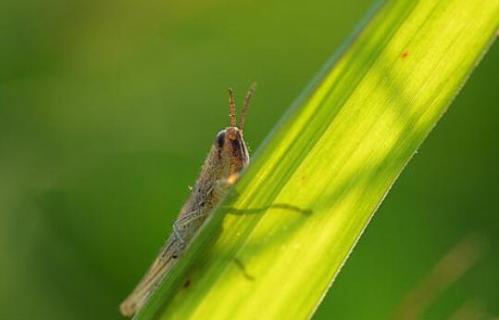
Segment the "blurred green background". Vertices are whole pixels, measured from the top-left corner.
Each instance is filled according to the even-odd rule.
[[[232,85],[240,102],[252,79],[260,84],[247,122],[246,139],[255,151],[285,110],[372,7],[372,1],[269,1],[187,0],[181,1],[1,0],[0,11],[0,319],[120,319],[118,305],[136,283],[161,246],[218,130],[228,124],[226,88]],[[316,314],[315,319],[388,319],[403,299],[453,246],[471,232],[482,234],[488,248],[469,272],[434,298],[423,319],[446,319],[471,301],[476,310],[487,315],[499,315],[499,169],[499,92],[499,51],[496,45],[487,55],[451,107],[392,189]]]

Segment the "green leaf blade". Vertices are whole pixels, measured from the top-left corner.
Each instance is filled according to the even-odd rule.
[[[239,319],[307,318],[311,315],[337,274],[380,203],[404,167],[444,112],[495,37],[499,14],[499,0],[469,1],[452,0],[448,1],[388,1],[372,18],[348,48],[298,102],[261,149],[253,163],[221,207],[214,213],[195,240],[178,266],[164,282],[137,318],[142,319],[200,318]]]

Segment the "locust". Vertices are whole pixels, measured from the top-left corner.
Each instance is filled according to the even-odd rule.
[[[228,88],[229,104],[229,116],[230,126],[218,132],[209,152],[202,166],[201,171],[189,197],[181,209],[170,234],[158,255],[130,295],[120,304],[120,311],[124,316],[131,317],[141,309],[157,286],[181,257],[192,239],[216,206],[218,205],[231,187],[238,179],[242,171],[250,162],[248,149],[243,137],[243,133],[246,117],[251,99],[254,95],[256,84],[253,83],[245,96],[244,103],[237,122],[235,101],[232,89]]]

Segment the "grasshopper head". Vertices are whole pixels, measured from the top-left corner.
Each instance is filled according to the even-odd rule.
[[[221,131],[217,134],[215,144],[217,151],[218,158],[225,169],[224,171],[227,175],[227,178],[238,174],[249,164],[249,156],[248,149],[244,140],[243,135],[244,124],[250,101],[254,93],[256,85],[254,82],[248,92],[245,98],[243,107],[240,114],[239,124],[236,118],[236,108],[234,99],[232,89],[228,89],[229,97],[229,108],[230,126]]]
[[[215,144],[219,160],[223,163],[226,170],[227,177],[240,173],[249,163],[249,155],[247,147],[243,137],[243,131],[237,127],[229,127],[217,133]]]

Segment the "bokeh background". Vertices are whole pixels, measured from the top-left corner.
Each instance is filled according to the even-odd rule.
[[[140,1],[88,0],[1,0],[0,13],[0,319],[121,319],[117,306],[137,282],[163,242],[178,211],[186,197],[217,131],[227,124],[226,88],[232,85],[240,102],[251,81],[258,80],[259,88],[247,121],[246,139],[254,151],[286,109],[372,7],[372,0],[341,1],[213,0]],[[315,319],[387,319],[445,255],[470,233],[479,234],[486,248],[467,273],[431,298],[422,319],[444,319],[465,311],[486,316],[499,315],[499,106],[499,48],[491,49],[451,107],[398,180],[315,315]]]

